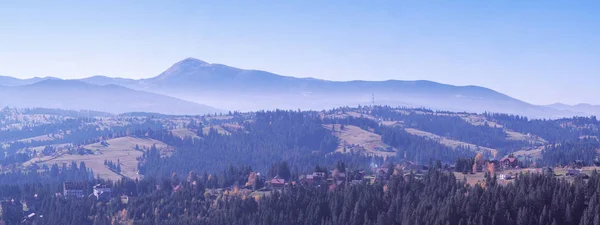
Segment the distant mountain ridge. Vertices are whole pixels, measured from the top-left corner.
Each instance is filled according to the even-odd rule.
[[[422,107],[441,110],[479,112],[498,112],[516,114],[534,117],[559,117],[589,114],[548,106],[533,105],[487,88],[478,86],[457,86],[422,80],[416,81],[389,80],[385,81],[333,81],[311,78],[299,78],[280,75],[264,71],[242,69],[220,64],[209,63],[195,58],[188,58],[176,63],[155,77],[144,79],[113,78],[104,76],[95,76],[79,80],[96,85],[117,85],[136,90],[151,92],[174,97],[223,109],[247,111],[267,109],[324,109],[342,106],[371,105],[375,99],[375,104],[397,106]]]
[[[0,85],[5,86],[17,86],[31,84],[45,80],[54,79],[58,79],[60,78],[50,77],[37,77],[26,79],[20,79],[8,76],[0,76]]]
[[[32,107],[55,108],[75,110],[94,110],[117,114],[136,111],[152,112],[170,114],[201,114],[219,112],[219,110],[208,106],[154,93],[136,90],[134,90],[114,84],[106,85],[97,85],[75,80],[46,79],[35,83],[18,86],[0,86],[0,105],[3,107],[10,107],[25,108]]]
[[[595,105],[584,103],[582,103],[574,105],[569,105],[561,103],[554,103],[556,104],[547,105],[547,107],[559,110],[573,112],[584,115],[591,115],[600,116],[600,105]]]

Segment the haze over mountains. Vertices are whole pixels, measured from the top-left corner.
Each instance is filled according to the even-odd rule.
[[[377,81],[330,81],[311,78],[295,78],[258,70],[246,70],[225,65],[208,63],[194,58],[187,58],[175,64],[157,76],[146,79],[113,78],[104,76],[95,76],[75,81],[70,81],[46,78],[35,78],[24,80],[8,77],[0,77],[0,85],[13,87],[2,87],[0,101],[1,105],[20,106],[58,107],[72,109],[89,109],[112,112],[144,111],[173,114],[199,114],[215,112],[217,108],[227,110],[239,110],[243,111],[267,109],[322,109],[340,106],[371,105],[374,95],[376,104],[383,105],[421,107],[443,110],[477,112],[499,112],[523,115],[533,117],[560,117],[578,115],[600,115],[600,106],[584,105],[570,106],[557,104],[546,106],[533,105],[487,88],[476,86],[457,86],[442,84],[430,81],[403,81],[399,80]],[[100,102],[111,102],[110,108]]]
[[[0,86],[0,106],[5,106],[22,108],[31,107],[56,108],[82,110],[82,109],[99,111],[113,113],[117,114],[127,112],[157,112],[167,114],[199,114],[219,112],[220,111],[211,107],[175,98],[154,93],[135,90],[116,85],[106,85],[102,86],[86,83],[82,81],[70,80],[47,79],[31,84],[27,84],[19,86]]]

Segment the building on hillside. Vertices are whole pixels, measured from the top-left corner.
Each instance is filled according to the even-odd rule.
[[[581,174],[581,171],[576,169],[568,169],[566,175],[567,176],[577,176]]]
[[[585,166],[583,160],[573,160],[575,161],[571,162],[570,167],[574,169],[581,169]]]
[[[65,182],[63,185],[63,196],[67,198],[73,197],[76,198],[81,198],[85,197],[85,190],[87,185],[85,183],[75,182]]]
[[[96,196],[97,199],[102,201],[106,201],[110,200],[111,196],[112,190],[111,188],[104,184],[98,184],[93,187],[93,195]]]
[[[285,187],[286,182],[285,179],[280,178],[276,177],[269,181],[270,186],[275,189],[281,188]]]
[[[313,172],[312,176],[313,175],[315,178],[326,178],[327,176],[328,175],[324,172]]]
[[[541,169],[543,175],[549,176],[553,176],[555,175],[554,173],[554,169],[551,167],[543,167],[542,170]]]
[[[504,180],[509,180],[513,179],[512,175],[508,174],[500,174],[499,177],[499,179]]]
[[[121,203],[124,204],[128,204],[129,200],[129,196],[125,195],[122,195],[120,198]]]
[[[518,163],[518,159],[514,157],[505,157],[500,160],[501,167],[504,169],[510,169],[517,168],[519,164]]]
[[[417,163],[408,161],[406,161],[402,164],[401,168],[403,171],[408,172],[412,171],[416,173],[421,173],[424,171],[430,170],[429,169],[429,167],[424,165],[421,165]]]

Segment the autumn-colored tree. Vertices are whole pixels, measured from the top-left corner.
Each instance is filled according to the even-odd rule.
[[[488,170],[488,171],[492,176],[495,175],[495,163],[491,162],[487,164]]]
[[[477,154],[474,160],[473,169],[473,173],[476,173],[477,169],[477,168],[482,167],[484,162],[483,158],[483,154],[481,153],[477,153]]]
[[[338,169],[334,169],[332,173],[332,177],[335,178],[339,178],[340,174],[340,171]]]
[[[245,186],[255,187],[257,180],[257,176],[256,172],[250,172],[250,175],[249,173],[247,184],[246,182]]]

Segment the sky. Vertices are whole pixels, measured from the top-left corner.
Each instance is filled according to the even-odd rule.
[[[38,1],[0,1],[0,75],[22,78],[53,76],[68,79],[73,79],[99,75],[114,77],[143,78],[156,76],[176,62],[189,57],[246,69],[258,69],[289,76],[318,78],[332,80],[428,80],[455,85],[475,85],[487,87],[534,104],[550,104],[555,102],[600,104],[600,1],[523,0],[469,1],[338,0],[240,1],[188,1],[184,0],[172,1]]]

